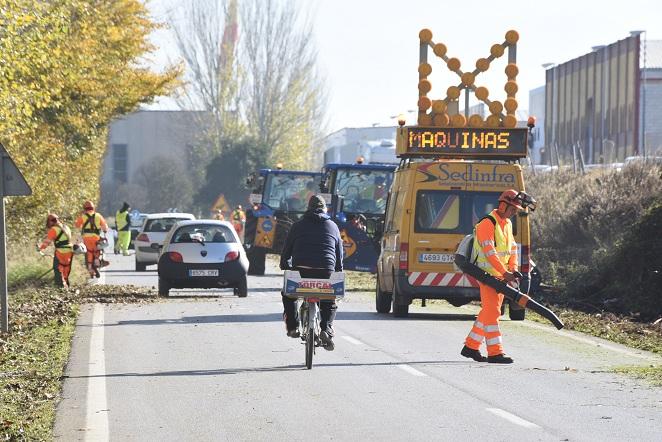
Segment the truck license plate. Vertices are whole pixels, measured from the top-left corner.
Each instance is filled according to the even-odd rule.
[[[195,269],[193,270],[189,270],[189,275],[192,277],[212,277],[220,275],[218,269]]]
[[[454,259],[452,254],[432,253],[422,253],[419,257],[419,262],[430,263],[453,263]]]

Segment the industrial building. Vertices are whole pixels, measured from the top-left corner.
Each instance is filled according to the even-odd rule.
[[[638,31],[624,39],[608,45],[594,47],[592,52],[566,62],[549,66],[546,71],[543,143],[536,141],[541,148],[540,162],[555,165],[558,159],[566,163],[582,156],[586,164],[621,162],[631,156],[662,156],[662,125],[652,123],[662,110],[662,41],[647,41],[642,38],[642,32]],[[540,98],[531,96],[530,108],[539,106]]]

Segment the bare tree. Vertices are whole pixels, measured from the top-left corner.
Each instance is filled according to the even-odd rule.
[[[247,124],[260,142],[272,148],[272,159],[287,160],[291,163],[299,162],[302,167],[309,158],[313,143],[320,134],[326,101],[323,91],[323,81],[316,70],[317,53],[313,39],[311,16],[301,14],[292,0],[246,0],[241,11],[242,28],[246,31],[242,34],[240,58],[246,77],[244,108]]]
[[[222,140],[237,134],[240,124],[238,108],[239,92],[239,78],[236,54],[236,46],[238,31],[237,0],[184,0],[169,15],[169,20],[179,52],[187,67],[186,81],[176,98],[179,106],[184,109],[206,111],[192,114],[197,126],[206,129],[200,132],[199,138],[193,146],[191,154],[191,165],[207,163],[222,151]]]

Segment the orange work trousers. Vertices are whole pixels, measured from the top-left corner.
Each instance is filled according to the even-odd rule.
[[[95,274],[94,269],[100,267],[100,250],[97,249],[97,243],[101,237],[97,236],[83,236],[83,241],[85,245],[87,250],[86,255],[86,266],[90,275],[94,276]]]
[[[73,256],[73,252],[61,252],[57,250],[55,252],[55,257],[57,261],[58,270],[61,276],[62,282],[62,287],[68,287],[69,280],[69,276],[71,271],[72,260]]]
[[[484,338],[486,342],[488,356],[495,356],[503,353],[502,340],[498,322],[501,312],[501,308],[504,298],[503,294],[497,293],[496,290],[486,285],[479,283],[481,303],[481,309],[477,318],[473,325],[472,329],[466,339],[465,346],[478,351]]]

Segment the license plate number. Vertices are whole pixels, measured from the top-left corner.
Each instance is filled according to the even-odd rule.
[[[209,277],[218,276],[220,272],[216,269],[196,269],[194,270],[189,270],[189,275],[192,277]]]
[[[454,263],[453,254],[429,253],[424,253],[419,256],[419,262],[432,263]]]

